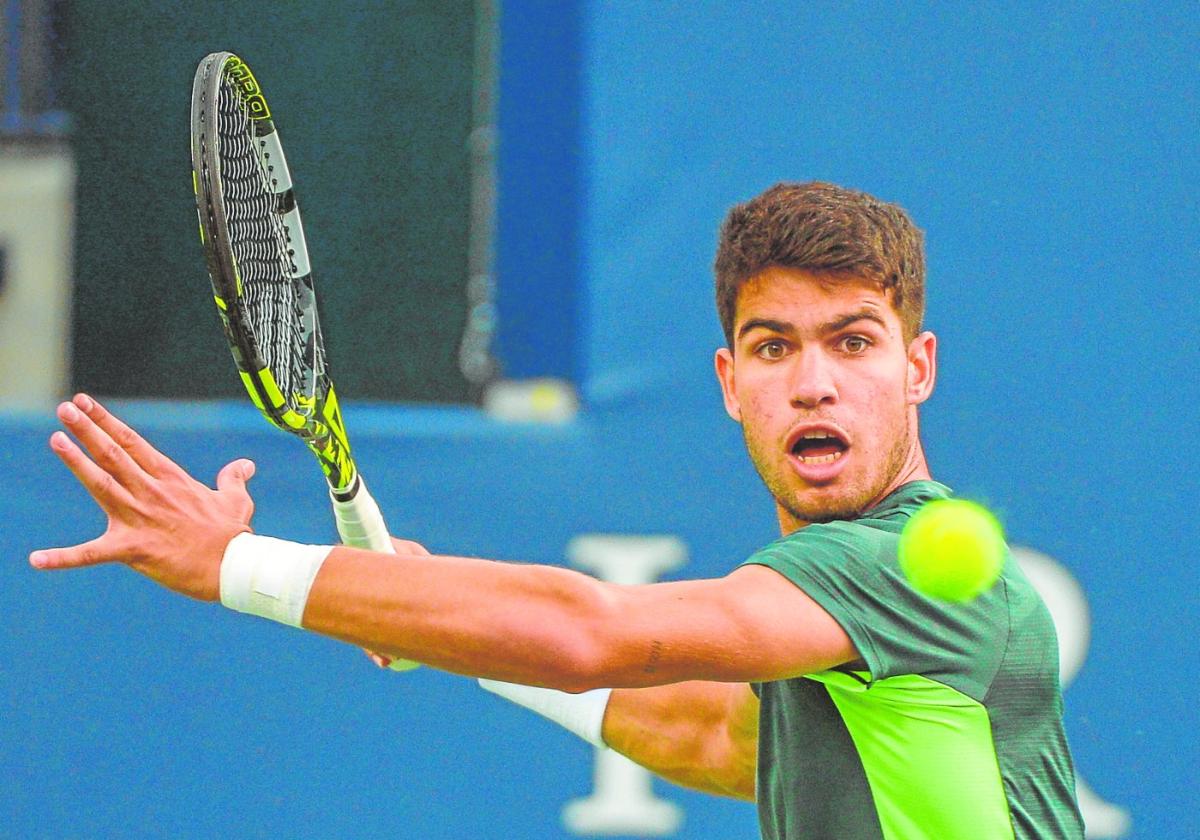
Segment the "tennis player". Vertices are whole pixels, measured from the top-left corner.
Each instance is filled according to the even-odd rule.
[[[398,556],[385,558],[354,548],[301,545],[251,533],[250,461],[236,460],[219,472],[216,491],[195,480],[86,394],[58,407],[58,417],[73,437],[56,431],[49,444],[110,517],[105,534],[79,546],[33,552],[31,563],[46,570],[121,561],[170,589],[449,671],[486,678],[484,685],[675,781],[698,789],[757,801],[763,838],[889,838],[947,840],[1083,837],[1072,766],[1062,725],[1056,638],[1050,616],[1031,585],[1010,559],[997,585],[965,606],[932,601],[909,588],[896,562],[897,533],[918,506],[951,493],[931,478],[918,434],[918,408],[934,390],[936,337],[921,328],[924,299],[923,237],[902,209],[859,192],[814,183],[782,184],[731,210],[722,227],[716,265],[717,305],[728,344],[714,356],[726,410],[742,427],[750,457],[774,498],[781,536],[723,578],[619,587],[565,569],[427,554],[416,544],[397,541]]]

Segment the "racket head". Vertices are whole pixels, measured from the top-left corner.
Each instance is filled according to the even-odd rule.
[[[311,265],[290,172],[269,106],[253,70],[237,55],[224,51],[208,54],[197,66],[191,96],[191,157],[200,235],[217,309],[240,377],[252,401],[274,426],[302,438],[318,458],[334,492],[353,492],[357,476],[334,387],[327,367]]]

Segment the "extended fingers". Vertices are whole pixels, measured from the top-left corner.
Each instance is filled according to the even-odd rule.
[[[37,568],[47,570],[87,567],[121,559],[120,551],[109,537],[102,537],[71,547],[37,550],[29,556],[30,564]]]
[[[134,491],[145,484],[149,476],[133,457],[88,415],[70,401],[59,405],[57,415],[60,420],[83,445],[94,461],[103,471],[125,487]],[[87,485],[82,475],[77,472],[77,476]]]
[[[173,461],[155,448],[134,430],[105,408],[92,397],[82,393],[76,395],[72,401],[74,405],[84,413],[140,466],[150,474],[161,476],[170,473],[181,473],[182,469]]]
[[[132,496],[110,474],[95,463],[64,433],[60,431],[54,433],[50,439],[50,447],[65,464],[105,512],[112,513],[114,509],[132,504]]]

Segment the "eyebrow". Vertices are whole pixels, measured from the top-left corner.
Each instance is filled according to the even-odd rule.
[[[886,331],[890,328],[878,313],[870,309],[864,309],[840,317],[821,325],[817,329],[818,334],[827,334],[839,331],[862,319],[874,322]],[[750,331],[757,328],[761,328],[780,333],[796,332],[796,327],[793,323],[763,318],[755,318],[744,323],[738,331],[737,338],[741,338]]]

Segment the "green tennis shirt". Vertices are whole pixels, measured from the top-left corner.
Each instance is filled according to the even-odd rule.
[[[1083,838],[1083,827],[1075,796],[1074,771],[1063,729],[1057,639],[1047,608],[1010,556],[996,585],[973,601],[958,606],[925,597],[909,586],[896,561],[898,536],[907,519],[924,502],[950,496],[949,488],[929,480],[904,485],[858,519],[810,525],[765,547],[745,562],[771,567],[805,591],[844,628],[863,660],[824,672],[752,686],[761,701],[757,793],[761,829],[764,839],[832,838],[839,840],[982,840]]]

